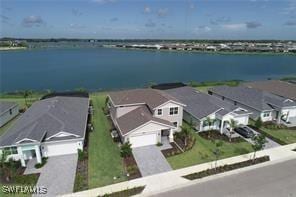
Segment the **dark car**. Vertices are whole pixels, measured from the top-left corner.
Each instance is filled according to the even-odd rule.
[[[246,138],[251,138],[255,135],[254,133],[250,128],[246,127],[239,127],[235,129],[234,130],[241,135]]]

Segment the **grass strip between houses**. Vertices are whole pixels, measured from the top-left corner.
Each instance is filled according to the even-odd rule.
[[[195,173],[190,174],[183,176],[185,178],[189,180],[201,179],[202,178],[209,176],[226,172],[241,168],[242,168],[258,164],[265,162],[270,161],[270,160],[269,156],[263,156],[253,160],[253,159],[228,165],[228,164],[221,166],[220,166],[215,169],[216,168],[209,169]]]
[[[140,187],[135,187],[133,188],[120,191],[111,193],[109,194],[100,195],[97,197],[126,197],[133,196],[139,194],[144,190],[145,186],[138,186]]]

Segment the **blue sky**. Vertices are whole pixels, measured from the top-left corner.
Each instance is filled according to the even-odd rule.
[[[1,24],[0,33],[1,37],[46,38],[58,38],[62,37],[71,38],[126,39],[136,38],[185,39],[296,39],[296,0],[178,0],[37,0],[0,0],[1,4]]]

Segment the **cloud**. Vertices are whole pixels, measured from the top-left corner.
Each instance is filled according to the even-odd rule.
[[[45,21],[39,16],[31,15],[32,16],[25,17],[22,22],[22,25],[25,27],[39,27],[43,25],[46,25]]]
[[[286,21],[288,22],[284,23],[284,25],[289,26],[296,26],[296,21]]]
[[[218,25],[222,23],[227,23],[231,21],[231,18],[230,17],[222,16],[223,17],[219,17],[215,19],[211,19],[210,22],[212,25]]]
[[[206,32],[210,32],[212,30],[209,26],[201,25],[203,26],[199,26],[194,29],[195,32],[197,33]]]
[[[157,14],[159,17],[163,17],[167,16],[168,12],[168,8],[160,8],[159,10],[158,8]]]
[[[83,13],[77,9],[72,9],[71,11],[74,16],[81,16]]]
[[[156,27],[156,25],[153,21],[149,20],[145,25],[147,27],[151,28]]]
[[[110,19],[110,22],[115,22],[119,20],[117,17],[114,17]]]
[[[86,27],[84,25],[76,24],[77,23],[72,23],[69,25],[70,29],[83,29]]]
[[[244,23],[237,23],[235,24],[224,24],[221,26],[225,29],[230,30],[236,30],[234,31],[246,29],[246,24]]]
[[[195,4],[191,3],[189,3],[189,9],[192,10],[196,9],[196,8]]]
[[[151,13],[151,8],[149,6],[145,6],[143,11],[146,15],[147,14]]]
[[[262,24],[258,22],[254,21],[252,21],[244,23],[246,24],[246,28],[250,29],[254,29],[259,27],[263,25]]]
[[[229,24],[224,24],[223,23],[222,28],[229,30],[233,30],[236,31],[248,29],[255,29],[261,26],[262,26],[262,24],[258,22],[254,21],[250,21],[252,22],[239,23]]]
[[[102,4],[111,3],[113,3],[117,1],[115,0],[91,0],[94,2]]]

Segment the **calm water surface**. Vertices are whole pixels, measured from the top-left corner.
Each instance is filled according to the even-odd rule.
[[[144,51],[127,50],[107,48],[84,48],[82,49],[42,49],[8,52],[0,52],[0,62],[1,92],[29,89],[36,90],[43,90],[47,89],[58,90],[69,90],[82,87],[91,90],[112,89],[138,87],[144,86],[152,82],[171,82],[182,81],[187,82],[192,80],[197,81],[229,80],[233,79],[250,80],[254,80],[296,75],[296,56],[274,55],[228,55],[176,52]]]

